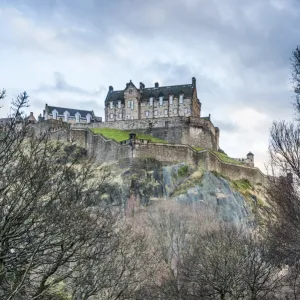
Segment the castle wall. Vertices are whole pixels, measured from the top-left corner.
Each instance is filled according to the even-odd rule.
[[[130,120],[115,122],[109,122],[85,125],[83,124],[77,124],[72,126],[72,129],[79,129],[96,127],[97,128],[111,128],[125,130],[132,130],[136,132],[151,134],[155,137],[163,139],[170,143],[185,144],[197,147],[201,147],[207,149],[218,150],[218,141],[215,128],[210,121],[202,119],[189,117],[167,117],[165,118],[134,120]]]
[[[212,171],[216,171],[221,174],[228,177],[233,180],[246,179],[253,183],[266,183],[267,177],[257,168],[253,168],[241,165],[235,165],[222,162],[216,155],[209,151],[196,152],[191,147],[183,145],[150,144],[136,144],[134,151],[134,157],[144,158],[148,157],[152,157],[165,162],[184,162],[191,165],[201,167],[206,170]]]
[[[97,163],[111,162],[120,160],[126,158],[130,158],[132,155],[132,148],[129,144],[127,145],[121,145],[111,140],[107,140],[99,135],[93,135],[93,133],[88,130],[87,135],[87,142],[86,146],[88,151],[88,155],[94,158]]]

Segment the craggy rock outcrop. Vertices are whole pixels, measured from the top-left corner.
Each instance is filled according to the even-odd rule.
[[[116,192],[114,196],[118,198],[124,205],[124,211],[126,215],[131,215],[141,206],[148,206],[158,201],[163,201],[174,200],[184,203],[188,203],[202,207],[207,210],[216,213],[220,220],[228,221],[233,223],[249,225],[253,224],[255,215],[254,212],[257,205],[257,200],[255,194],[241,192],[236,184],[218,174],[211,172],[198,169],[192,169],[184,163],[173,165],[168,165],[150,158],[134,162],[134,163],[127,161],[114,166],[115,178],[113,184]],[[252,185],[251,190],[256,190]]]

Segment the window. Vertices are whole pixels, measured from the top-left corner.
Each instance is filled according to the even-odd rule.
[[[163,96],[160,96],[159,98],[159,102],[162,107],[163,104]]]
[[[149,117],[149,111],[145,111],[145,116],[148,117]]]
[[[173,103],[173,95],[170,95],[169,98],[169,104],[172,105]]]
[[[113,109],[113,102],[111,100],[110,105],[110,109]]]
[[[87,123],[91,123],[91,115],[89,114],[88,113],[86,117]]]
[[[113,119],[113,114],[111,112],[110,117],[110,119]]]
[[[176,114],[177,114],[177,109],[174,109],[173,113]]]
[[[118,118],[121,119],[122,119],[122,115],[123,114],[119,113]]]
[[[75,115],[75,117],[76,123],[80,123],[80,114],[77,112]]]
[[[166,108],[164,111],[165,116],[166,115],[168,114],[168,110]]]
[[[152,106],[153,106],[153,97],[150,97],[149,100],[149,105]]]
[[[156,109],[154,112],[155,117],[156,116],[158,115],[158,111]]]
[[[131,106],[131,102],[132,101],[128,100],[127,105],[128,108],[132,107]]]
[[[53,119],[57,119],[58,115],[58,114],[57,110],[53,110],[52,113]]]
[[[64,121],[67,122],[68,122],[69,116],[69,115],[68,111],[65,111],[64,114]]]
[[[129,94],[132,94],[132,89],[129,89]]]
[[[184,110],[185,115],[186,114],[188,113],[188,109],[186,107]]]
[[[131,108],[133,111],[134,107],[134,101],[132,99],[131,104]]]
[[[119,99],[118,104],[118,108],[121,108],[121,101]]]
[[[179,99],[179,103],[182,104],[183,102],[183,94],[180,94]]]
[[[127,119],[129,120],[131,118],[130,115],[127,115]]]

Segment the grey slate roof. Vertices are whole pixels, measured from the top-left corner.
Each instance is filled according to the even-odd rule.
[[[95,116],[93,111],[91,111],[76,109],[66,108],[54,106],[50,106],[46,105],[47,113],[52,114],[52,111],[56,109],[58,111],[58,115],[63,115],[65,111],[68,111],[70,115],[70,116],[75,117],[75,115],[78,111],[80,113],[81,117],[85,117],[89,114],[94,118]]]
[[[184,84],[186,85],[181,85],[167,86],[157,87],[145,88],[141,90],[139,88],[138,90],[141,94],[141,100],[146,99],[148,100],[151,96],[155,98],[155,99],[161,96],[165,98],[167,98],[172,94],[177,97],[182,93],[184,94],[184,97],[192,97],[194,89],[194,86],[191,84]],[[119,100],[123,101],[122,102],[123,104],[124,100],[124,90],[118,90],[120,91],[115,91],[109,92],[106,98],[105,103],[109,101],[117,102]]]

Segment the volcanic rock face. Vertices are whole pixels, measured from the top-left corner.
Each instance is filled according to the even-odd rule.
[[[124,213],[132,216],[139,207],[144,206],[152,205],[158,201],[174,201],[194,205],[199,208],[217,215],[218,219],[238,224],[242,224],[247,226],[252,224],[254,220],[253,208],[255,205],[255,196],[250,194],[253,198],[244,196],[241,192],[238,192],[233,182],[219,174],[214,173],[197,169],[192,169],[184,163],[173,165],[165,165],[161,162],[151,159],[141,160],[132,164],[124,166],[119,165],[114,171],[118,173],[115,177],[115,191],[119,191],[115,195],[124,205]]]

